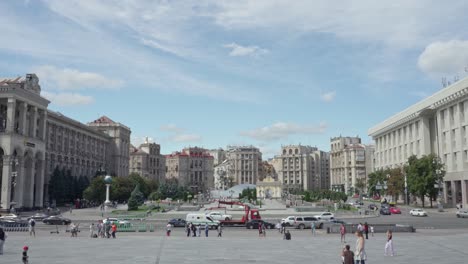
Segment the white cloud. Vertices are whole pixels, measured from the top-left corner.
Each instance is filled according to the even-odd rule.
[[[91,104],[94,102],[94,98],[90,96],[83,95],[76,93],[56,93],[44,91],[43,92],[42,90],[41,95],[51,101],[52,104],[55,104],[61,106],[68,106],[87,105]]]
[[[229,44],[223,45],[223,47],[231,49],[230,53],[228,54],[231,56],[247,56],[258,57],[262,55],[267,54],[269,51],[266,49],[261,48],[257,46],[244,46],[234,43]]]
[[[44,65],[37,67],[33,71],[39,76],[40,81],[46,83],[51,89],[66,90],[74,90],[86,88],[90,88],[111,89],[120,87],[123,83],[121,80],[108,78],[96,73],[88,72],[82,72],[74,69],[64,68],[58,68],[54,66],[50,65]]]
[[[451,77],[458,74],[462,74],[466,67],[468,67],[468,41],[456,40],[452,40],[444,42],[434,42],[428,45],[419,57],[418,61],[418,65],[421,70],[427,74],[436,77],[440,77],[444,76]]]
[[[330,102],[334,100],[336,95],[336,91],[329,91],[331,92],[322,93],[320,97],[322,101],[326,102]]]
[[[168,124],[160,126],[160,130],[170,132],[177,133],[181,133],[186,129],[181,128],[174,124]]]
[[[198,142],[202,140],[202,138],[200,135],[192,134],[177,134],[175,135],[170,137],[169,140],[173,142],[181,143],[182,142]]]
[[[321,123],[318,125],[300,125],[293,123],[278,122],[268,126],[248,131],[244,131],[240,133],[240,135],[252,138],[257,140],[264,141],[271,141],[288,138],[290,135],[299,134],[320,134],[324,133],[327,127],[326,123]]]

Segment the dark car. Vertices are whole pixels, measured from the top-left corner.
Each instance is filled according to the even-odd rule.
[[[174,227],[185,227],[186,225],[186,221],[182,219],[171,219],[168,223],[172,225]]]
[[[333,219],[328,221],[330,222],[328,223],[341,224],[351,224],[342,220],[337,219]]]
[[[375,204],[371,204],[367,207],[371,210],[378,210],[378,206]]]
[[[256,220],[252,220],[247,223],[246,226],[247,229],[258,229],[259,223],[263,223],[264,224],[266,229],[273,229],[275,228],[275,224],[270,223],[262,220],[254,219]]]
[[[71,220],[67,218],[65,218],[61,216],[52,216],[45,218],[42,222],[46,224],[55,225],[67,225],[71,223]]]
[[[381,207],[380,212],[381,215],[391,215],[391,213],[389,207]]]
[[[28,220],[31,219],[33,219],[37,221],[41,221],[46,218],[50,216],[49,215],[44,213],[37,213],[33,215],[28,218]]]

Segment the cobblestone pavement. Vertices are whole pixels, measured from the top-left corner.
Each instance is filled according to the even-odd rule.
[[[227,229],[222,238],[214,237],[215,232],[210,232],[210,237],[186,237],[182,229],[176,229],[171,237],[165,237],[162,231],[154,233],[118,233],[118,239],[94,239],[87,237],[87,232],[81,232],[78,238],[71,238],[68,233],[52,234],[39,231],[36,238],[31,238],[25,233],[10,233],[5,245],[5,253],[0,258],[1,264],[20,263],[22,246],[28,245],[30,249],[30,263],[65,263],[69,264],[80,263],[202,263],[230,264],[249,263],[340,263],[339,253],[342,246],[338,235],[329,235],[322,233],[312,237],[310,232],[293,232],[292,241],[285,241],[277,231],[269,231],[266,238],[259,238],[256,230],[234,229]],[[414,234],[395,234],[394,241],[397,256],[391,257],[383,257],[383,251],[385,240],[384,234],[379,234],[367,240],[366,247],[368,258],[368,263],[448,263],[455,264],[467,263],[468,252],[466,248],[468,236],[464,230],[425,230]],[[353,249],[355,237],[351,235],[348,239],[350,244]]]

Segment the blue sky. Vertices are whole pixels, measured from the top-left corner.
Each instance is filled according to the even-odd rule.
[[[103,114],[132,128],[132,141],[138,145],[147,135],[160,145],[165,154],[187,146],[222,147],[232,144],[250,144],[260,147],[266,158],[279,153],[281,145],[303,143],[329,151],[330,137],[360,135],[365,143],[371,143],[366,130],[441,88],[441,78],[465,78],[468,64],[468,36],[467,19],[468,1],[455,1],[445,4],[441,1],[392,1],[387,6],[378,1],[299,1],[246,1],[190,0],[180,1],[70,0],[18,1],[0,1],[0,76],[17,76],[32,72],[38,73],[44,96],[51,100],[50,108],[83,122],[90,122]]]

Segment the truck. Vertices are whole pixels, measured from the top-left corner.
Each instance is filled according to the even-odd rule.
[[[258,209],[250,208],[252,207],[248,205],[238,201],[219,201],[218,204],[218,208],[223,208],[219,205],[235,205],[242,206],[244,209],[244,214],[241,219],[237,219],[221,220],[220,221],[221,224],[226,226],[229,225],[241,225],[245,226],[250,220],[256,220],[256,219],[260,220],[261,218],[260,214]]]

